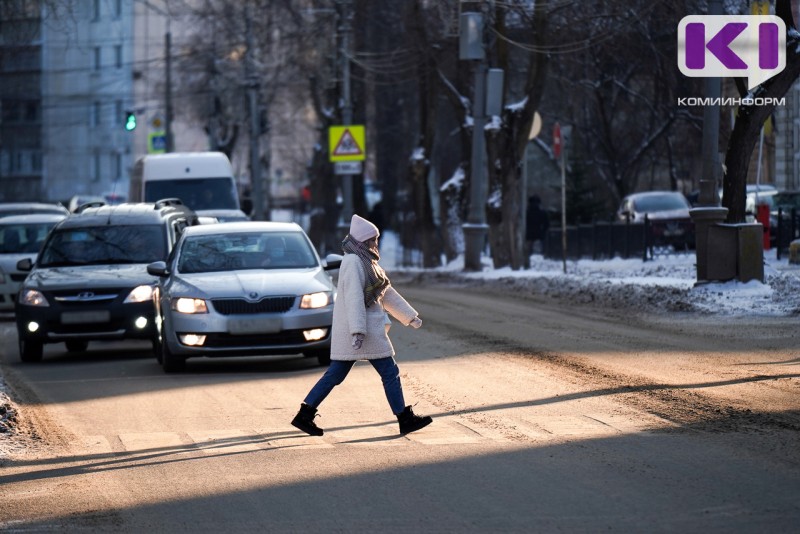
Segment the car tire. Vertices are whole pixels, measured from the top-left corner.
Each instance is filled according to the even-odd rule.
[[[21,361],[28,363],[41,361],[43,356],[43,342],[20,339],[19,342],[19,353]]]
[[[84,352],[87,350],[89,342],[80,340],[74,340],[65,342],[66,348],[68,352]]]
[[[158,364],[162,364],[163,360],[161,350],[161,343],[158,337],[156,337],[151,340],[153,353],[156,359]]]
[[[318,362],[320,366],[329,366],[331,362],[330,349],[319,349],[321,350],[308,351],[304,353],[304,356],[308,358],[317,358]]]
[[[165,373],[174,373],[183,371],[185,368],[186,359],[174,354],[170,351],[167,343],[162,339],[160,344],[161,348],[161,363]]]

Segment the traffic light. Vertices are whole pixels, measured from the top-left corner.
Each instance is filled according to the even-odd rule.
[[[125,123],[124,123],[126,131],[133,131],[136,127],[136,115],[134,111],[129,110],[125,112]]]

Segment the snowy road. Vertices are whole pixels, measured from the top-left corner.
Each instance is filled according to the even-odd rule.
[[[306,359],[191,362],[188,374],[165,376],[143,350],[119,350],[123,345],[99,348],[76,360],[52,346],[41,365],[18,365],[10,323],[0,325],[0,349],[9,377],[28,401],[24,408],[46,439],[47,446],[8,458],[0,474],[0,530],[36,531],[64,527],[76,530],[128,532],[267,531],[507,532],[628,530],[643,531],[794,531],[800,523],[800,364],[795,318],[785,316],[723,317],[689,313],[654,314],[561,302],[510,286],[463,281],[429,284],[422,279],[398,288],[420,311],[425,323],[420,330],[392,327],[407,398],[417,412],[434,415],[434,425],[406,437],[398,437],[377,376],[368,365],[359,365],[320,409],[324,438],[303,437],[287,424],[305,393],[322,371]]]

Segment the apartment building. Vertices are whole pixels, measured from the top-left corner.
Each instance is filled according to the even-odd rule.
[[[125,111],[133,105],[132,74],[133,11],[131,2],[124,0],[90,0],[70,3],[59,12],[57,4],[10,0],[9,4],[20,7],[0,10],[2,28],[0,46],[2,65],[0,72],[3,112],[0,128],[0,199],[5,201],[20,200],[66,201],[75,194],[97,194],[115,189],[121,183],[127,184],[127,172],[132,154],[132,136],[124,128]]]

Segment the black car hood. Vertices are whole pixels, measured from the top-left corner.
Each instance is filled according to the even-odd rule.
[[[23,287],[50,291],[54,290],[94,288],[129,287],[133,288],[140,285],[157,283],[157,278],[146,272],[147,264],[122,264],[120,265],[99,265],[42,268],[38,268],[31,272],[24,282]]]

